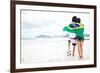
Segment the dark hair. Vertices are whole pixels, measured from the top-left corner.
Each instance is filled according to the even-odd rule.
[[[77,18],[76,23],[80,23],[81,21],[81,19],[79,18]]]
[[[74,16],[72,18],[72,22],[76,22],[77,18],[78,17]]]

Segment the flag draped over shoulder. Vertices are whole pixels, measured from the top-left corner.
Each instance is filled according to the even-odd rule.
[[[84,25],[80,23],[78,27],[74,28],[70,27],[71,24],[67,25],[69,26],[64,26],[63,31],[66,31],[71,33],[75,33],[77,38],[78,37],[84,38],[83,31],[84,33]]]

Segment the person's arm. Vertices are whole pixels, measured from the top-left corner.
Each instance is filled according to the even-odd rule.
[[[69,25],[64,27],[63,30],[63,31],[72,32],[70,33],[75,33],[80,30],[84,30],[84,25],[80,23],[79,26],[80,27],[75,28],[71,28]]]
[[[66,26],[63,28],[63,31],[72,32],[70,33],[75,33],[75,30],[72,28],[68,26],[70,25]]]

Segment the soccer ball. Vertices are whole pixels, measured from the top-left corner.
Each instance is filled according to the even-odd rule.
[[[67,55],[67,56],[71,56],[71,51],[68,50]]]

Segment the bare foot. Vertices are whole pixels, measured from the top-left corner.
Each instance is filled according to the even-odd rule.
[[[80,56],[80,58],[83,58],[83,56]]]

